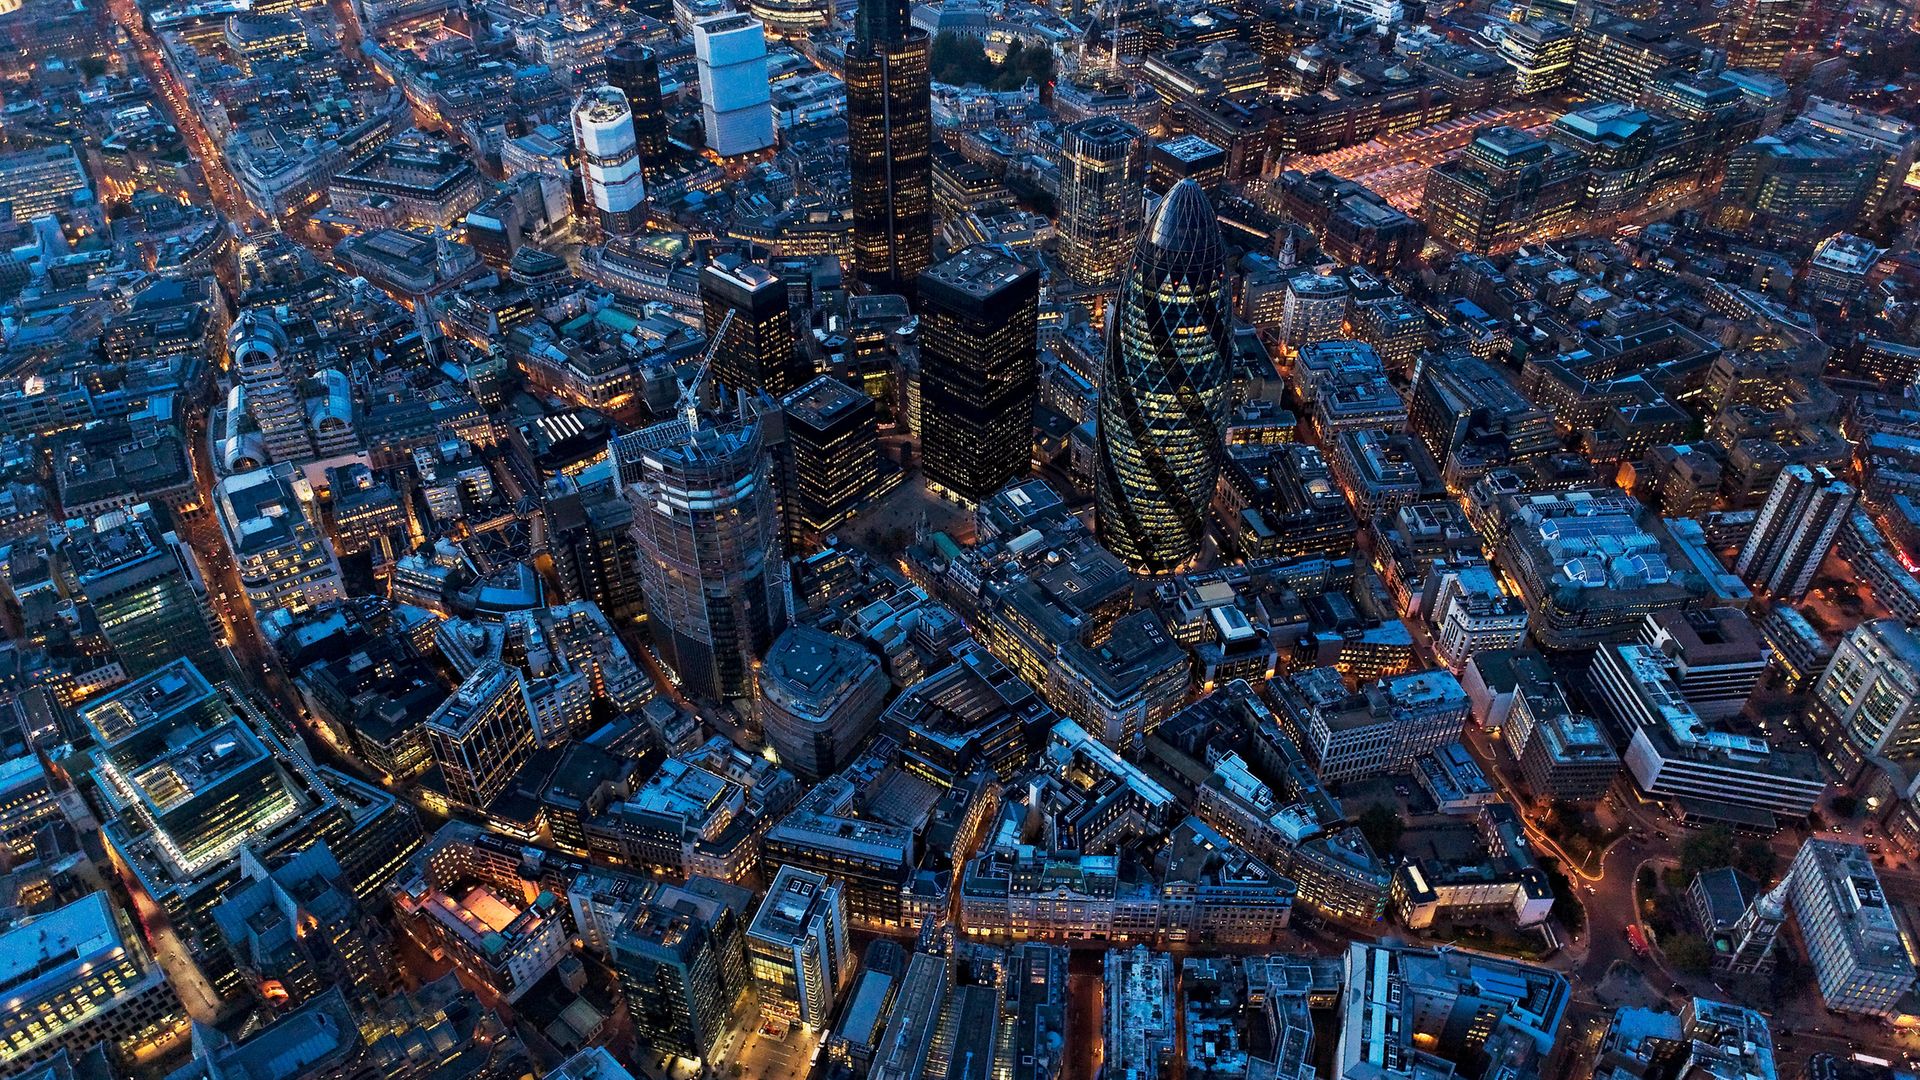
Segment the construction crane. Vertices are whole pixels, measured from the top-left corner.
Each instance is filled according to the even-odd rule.
[[[692,377],[683,387],[676,406],[690,433],[699,429],[699,393],[716,355],[737,313],[736,309],[729,308],[711,336],[710,340]]]

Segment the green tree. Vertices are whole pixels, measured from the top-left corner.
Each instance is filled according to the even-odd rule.
[[[1842,793],[1833,797],[1830,801],[1830,806],[1834,814],[1842,818],[1852,818],[1858,813],[1859,805],[1857,797],[1848,793]]]
[[[1740,844],[1734,862],[1735,867],[1764,884],[1772,879],[1778,866],[1778,856],[1769,842],[1759,838],[1750,838]]]
[[[1699,936],[1684,934],[1675,936],[1666,942],[1663,947],[1666,958],[1674,968],[1688,974],[1703,975],[1710,972],[1713,958],[1710,945]]]
[[[1731,832],[1723,826],[1713,826],[1697,831],[1681,845],[1681,869],[1688,882],[1699,873],[1732,865],[1735,857],[1735,843]]]
[[[1394,808],[1384,803],[1372,803],[1358,818],[1357,825],[1375,852],[1383,856],[1394,853],[1405,831],[1405,825]]]
[[[1573,936],[1580,934],[1585,927],[1587,914],[1583,905],[1578,899],[1572,884],[1556,860],[1543,859],[1540,864],[1550,883],[1554,896],[1551,912]]]

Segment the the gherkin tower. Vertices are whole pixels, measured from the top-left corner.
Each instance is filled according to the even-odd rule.
[[[1104,545],[1139,572],[1172,573],[1190,564],[1200,551],[1206,510],[1215,488],[1226,413],[1230,335],[1223,244],[1214,210],[1200,186],[1185,179],[1174,186],[1149,217],[1138,242],[1113,315],[1098,414],[1097,530]]]

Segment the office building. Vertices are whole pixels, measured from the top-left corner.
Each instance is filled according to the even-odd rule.
[[[1499,41],[1499,53],[1515,71],[1515,92],[1524,96],[1552,92],[1564,85],[1572,68],[1579,36],[1571,26],[1552,18],[1536,17],[1505,26]]]
[[[344,873],[325,843],[317,843],[271,869],[250,853],[240,855],[243,880],[230,889],[211,914],[244,982],[261,1003],[277,1008],[296,1007],[338,986],[358,1003],[371,1003],[390,991],[394,972],[384,931],[344,884]]]
[[[745,930],[749,972],[757,991],[762,1017],[795,1023],[812,1032],[823,1032],[852,973],[851,950],[847,934],[845,909],[840,889],[824,876],[783,865],[769,886],[764,900]]]
[[[1759,630],[1741,609],[1732,606],[1652,613],[1641,630],[1640,640],[1663,654],[1682,694],[1699,715],[1709,720],[1724,720],[1739,715],[1766,672],[1766,648]]]
[[[918,864],[918,842],[913,828],[857,816],[857,804],[863,794],[843,771],[820,782],[764,833],[763,857],[768,865],[789,865],[828,877],[841,889],[850,927],[882,933],[901,933],[913,927],[906,895]]]
[[[764,265],[749,262],[714,263],[701,270],[700,293],[704,327],[708,336],[718,334],[727,312],[734,315],[715,352],[710,378],[732,391],[765,390],[777,400],[806,381],[798,353],[787,285]]]
[[[615,45],[606,55],[606,81],[625,94],[643,172],[663,161],[669,150],[667,119],[663,102],[658,57],[650,47],[633,40],[626,40]]]
[[[1727,66],[1769,74],[1781,74],[1786,70],[1789,56],[1817,45],[1817,21],[1809,19],[1809,7],[1822,6],[1819,0],[1736,0],[1728,17]]]
[[[1782,469],[1734,565],[1735,571],[1756,588],[1784,601],[1798,601],[1805,596],[1821,564],[1833,546],[1855,502],[1855,489],[1825,468],[1794,464]]]
[[[444,228],[460,220],[482,200],[483,176],[462,150],[439,138],[419,132],[408,132],[391,138],[331,177],[328,196],[332,209],[371,225],[403,226],[425,229]]]
[[[481,811],[512,784],[535,747],[534,729],[523,674],[518,670],[493,661],[474,669],[425,723],[434,761],[441,770],[449,797],[466,806]]]
[[[1434,591],[1434,601],[1427,610],[1437,654],[1457,672],[1463,670],[1473,655],[1490,650],[1518,648],[1525,640],[1529,615],[1520,599],[1505,592],[1490,567],[1478,564],[1435,574],[1427,583]]]
[[[837,379],[822,375],[782,398],[781,406],[785,417],[785,518],[790,546],[795,550],[810,550],[822,544],[836,527],[848,520],[872,498],[879,486],[879,454],[873,397]]]
[[[684,420],[671,420],[616,439],[613,452],[619,487],[634,506],[649,627],[662,659],[694,693],[719,700],[751,696],[755,664],[788,621],[779,514],[759,406],[748,401],[746,415],[703,421],[691,431]]]
[[[10,852],[13,858],[24,861],[35,857],[35,834],[50,823],[65,820],[52,778],[36,754],[29,753],[0,762],[0,851]]]
[[[760,722],[768,742],[784,766],[808,781],[831,775],[847,764],[873,727],[886,700],[890,685],[877,657],[852,641],[810,626],[795,626],[782,633],[769,649],[760,673]]]
[[[1153,952],[1143,945],[1126,950],[1109,950],[1104,958],[1105,1014],[1103,1022],[1104,1054],[1103,1075],[1109,1074],[1117,1080],[1151,1080],[1170,1067],[1182,1050],[1177,1044],[1178,1008],[1174,962],[1170,954]]]
[[[1348,690],[1338,670],[1321,666],[1297,674],[1275,687],[1281,718],[1299,744],[1312,752],[1321,781],[1328,784],[1407,771],[1421,755],[1431,753],[1458,738],[1471,707],[1459,680],[1445,670],[1427,671],[1381,680],[1356,693]]]
[[[1148,189],[1162,195],[1180,180],[1191,179],[1210,192],[1226,182],[1229,155],[1224,149],[1196,135],[1185,135],[1155,143],[1148,154]]]
[[[1138,242],[1113,316],[1098,409],[1097,520],[1099,539],[1132,568],[1151,573],[1169,573],[1189,564],[1199,553],[1208,506],[1214,494],[1227,407],[1229,339],[1223,242],[1214,210],[1199,185],[1183,180],[1157,205]]]
[[[1883,156],[1873,145],[1801,119],[1734,150],[1728,159],[1721,189],[1712,211],[1712,221],[1721,228],[1751,234],[1766,234],[1811,245],[1834,233],[1855,227],[1882,186]]]
[[[1803,843],[1789,868],[1791,904],[1822,996],[1829,1010],[1891,1019],[1897,1013],[1896,1004],[1912,990],[1917,979],[1909,942],[1884,892],[1869,854],[1859,845],[1816,839]]]
[[[932,116],[929,36],[909,22],[909,5],[902,0],[858,0],[853,39],[846,52],[847,132],[853,223],[852,268],[862,292],[911,295],[915,281],[932,260]]]
[[[564,903],[552,890],[537,882],[538,866],[518,844],[456,819],[444,825],[415,857],[391,890],[395,921],[429,956],[450,961],[463,978],[509,1004],[522,998],[571,954]]]
[[[705,135],[708,148],[721,159],[768,150],[775,144],[764,24],[743,14],[719,14],[695,22],[693,36]]]
[[[114,1060],[127,1068],[151,1065],[179,1044],[188,1022],[174,989],[125,915],[115,908],[106,892],[95,892],[54,911],[15,923],[0,933],[0,986],[5,986],[7,1007],[0,1011],[0,1046],[11,1071],[63,1053],[77,1058],[96,1046],[105,1046]]]
[[[1813,686],[1815,724],[1829,740],[1840,739],[1851,745],[1856,754],[1898,760],[1920,757],[1920,639],[1904,624],[1891,618],[1867,621],[1854,628],[1833,651],[1832,659]]]
[[[1033,414],[1038,385],[1037,324],[1039,273],[1019,262],[1004,248],[979,245],[931,267],[920,279],[921,361],[921,437],[927,481],[968,504],[980,503],[1028,473],[1033,454]]]
[[[143,505],[93,521],[90,528],[69,533],[59,552],[79,593],[86,598],[103,635],[129,677],[138,677],[182,656],[204,671],[219,672],[224,664],[203,604],[196,566],[175,534],[163,531],[151,509]]]
[[[1905,185],[1920,151],[1920,125],[1896,113],[1882,113],[1819,97],[1808,98],[1797,120],[1816,129],[1863,146],[1873,153],[1878,162],[1875,179],[1862,214],[1865,221],[1887,210],[1889,199]]]
[[[749,983],[744,930],[752,892],[710,878],[692,877],[682,886],[662,886],[609,940],[609,962],[616,971],[636,1035],[658,1051],[703,1062],[713,1060],[731,1026],[733,1007]]]
[[[1584,162],[1577,153],[1506,126],[1482,129],[1460,154],[1430,170],[1421,209],[1430,237],[1458,249],[1481,254],[1508,251],[1522,243],[1552,237],[1567,227],[1585,184]]]
[[[1130,246],[1139,234],[1144,209],[1142,131],[1123,120],[1098,115],[1069,125],[1063,133],[1058,225],[1060,257],[1070,277],[1077,283],[1093,286],[1116,286],[1127,271]]]
[[[63,142],[0,155],[0,204],[9,205],[13,221],[26,222],[48,215],[93,205],[93,193],[85,165],[74,147]]]
[[[644,613],[637,546],[632,527],[635,513],[627,501],[602,489],[566,491],[557,496],[550,485],[545,508],[549,545],[564,601],[591,601],[607,619],[618,622],[635,620]]]
[[[253,616],[264,627],[280,613],[296,615],[332,604],[344,595],[339,565],[330,546],[316,525],[321,517],[311,487],[300,472],[290,464],[285,463],[226,477],[216,486],[214,500],[219,523]]]
[[[577,99],[571,112],[581,189],[593,210],[596,229],[602,237],[629,236],[639,232],[644,222],[646,191],[642,171],[642,163],[633,116],[626,92],[609,84],[587,88]]]
[[[1445,1074],[1477,1061],[1499,1076],[1536,1073],[1552,1048],[1571,999],[1571,988],[1565,976],[1546,968],[1483,954],[1357,943],[1348,945],[1342,992],[1336,1014],[1339,1029],[1332,1074],[1350,1080],[1362,1077],[1415,1076],[1431,1070]]]
[[[242,313],[229,328],[227,339],[229,364],[239,384],[247,416],[251,419],[267,455],[274,462],[301,462],[314,455],[301,388],[306,374],[298,369],[289,339],[274,313],[266,309],[251,309]]]
[[[1530,738],[1517,756],[1530,791],[1543,797],[1574,802],[1594,801],[1604,795],[1621,769],[1620,756],[1596,720],[1564,711],[1556,711],[1534,720]]]
[[[1345,279],[1335,274],[1299,273],[1289,279],[1284,295],[1280,332],[1281,340],[1292,349],[1299,350],[1305,346],[1343,338],[1350,291]]]
[[[1622,758],[1635,781],[1647,794],[1675,800],[1683,812],[1729,820],[1771,821],[1770,815],[1802,817],[1817,803],[1827,785],[1819,767],[1810,755],[1772,746],[1766,739],[1702,719],[1682,696],[1661,654],[1649,646],[1632,643],[1602,645],[1591,666],[1591,681],[1596,696],[1629,738]]]

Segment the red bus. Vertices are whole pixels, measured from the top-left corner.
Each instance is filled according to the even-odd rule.
[[[1642,956],[1648,955],[1649,949],[1649,943],[1638,922],[1626,926],[1626,936],[1629,943],[1635,953]]]

